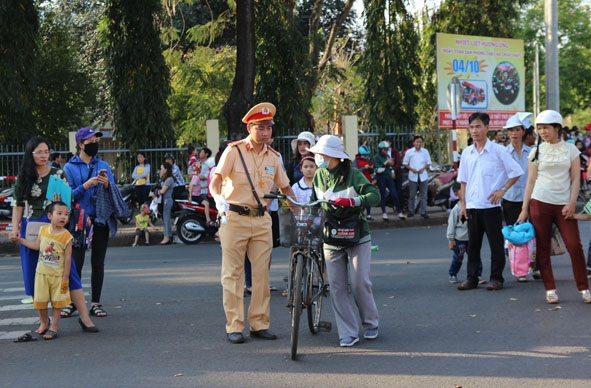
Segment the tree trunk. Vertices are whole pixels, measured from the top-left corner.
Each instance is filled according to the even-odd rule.
[[[242,118],[253,104],[253,100],[255,69],[255,55],[254,0],[238,0],[236,4],[237,26],[237,40],[236,71],[230,96],[224,106],[223,111],[224,117],[226,118],[228,130],[228,139],[232,140],[245,137],[246,133],[245,128],[241,121]]]

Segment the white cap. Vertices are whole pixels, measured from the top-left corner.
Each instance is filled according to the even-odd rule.
[[[320,154],[339,159],[350,159],[349,155],[344,151],[344,144],[342,140],[338,137],[333,135],[323,135],[318,141],[316,145],[307,150],[315,154],[317,153]]]
[[[562,126],[563,122],[563,118],[562,117],[557,111],[551,110],[544,110],[546,111],[542,111],[536,118],[536,122],[535,120],[536,125],[541,124],[559,124]]]
[[[307,131],[300,132],[297,138],[292,140],[291,143],[292,150],[295,154],[297,147],[297,142],[300,141],[305,141],[309,143],[309,147],[313,147],[315,144],[315,137],[311,132]]]
[[[517,126],[521,126],[525,129],[529,128],[532,124],[530,119],[533,115],[533,113],[527,112],[519,112],[507,119],[506,125],[502,128],[507,129],[512,128]]]

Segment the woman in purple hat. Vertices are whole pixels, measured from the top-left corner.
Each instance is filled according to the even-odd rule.
[[[95,204],[95,198],[100,194],[98,190],[108,190],[115,182],[110,166],[96,156],[99,149],[99,138],[103,136],[102,132],[97,132],[88,126],[78,130],[75,134],[77,153],[64,167],[76,206],[83,210],[79,224],[85,232],[79,238],[75,238],[73,245],[72,254],[77,271],[81,275],[89,239],[87,234],[92,233],[91,260],[91,282],[92,294],[90,314],[99,317],[105,317],[107,314],[100,303],[104,274],[104,265],[110,229],[109,224],[95,221],[97,214]],[[69,316],[76,309],[72,306],[64,307],[62,316]]]

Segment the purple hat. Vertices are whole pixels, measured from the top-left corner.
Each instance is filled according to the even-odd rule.
[[[104,133],[95,131],[93,128],[89,127],[82,127],[84,128],[81,128],[76,132],[75,137],[76,143],[78,143],[87,139],[91,138],[92,136],[101,137],[102,137]]]

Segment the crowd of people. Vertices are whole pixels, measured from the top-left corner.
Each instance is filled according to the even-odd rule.
[[[427,219],[427,171],[432,163],[421,136],[416,136],[404,152],[393,147],[390,139],[381,139],[373,156],[368,144],[362,144],[353,160],[345,151],[342,139],[331,134],[319,137],[305,130],[291,142],[294,157],[285,164],[280,154],[273,149],[275,106],[264,102],[251,108],[243,118],[249,136],[242,140],[222,144],[214,159],[209,148],[188,147],[188,200],[204,205],[208,225],[219,227],[219,239],[222,249],[222,303],[226,317],[225,332],[230,343],[243,343],[247,319],[251,337],[268,340],[278,338],[270,329],[270,300],[269,271],[273,247],[278,246],[277,205],[263,198],[264,194],[278,190],[300,202],[330,199],[335,205],[322,204],[326,214],[337,219],[356,218],[360,232],[354,244],[325,243],[323,248],[331,299],[341,348],[353,346],[361,339],[372,340],[378,338],[379,318],[370,280],[371,254],[370,209],[380,204],[383,220],[387,220],[386,199],[390,195],[392,206],[400,219],[414,216],[415,210]],[[450,283],[456,283],[459,290],[472,290],[485,283],[487,291],[504,289],[505,252],[501,226],[531,221],[537,238],[537,260],[533,278],[542,279],[548,304],[559,303],[551,263],[550,242],[555,224],[563,238],[571,260],[576,285],[585,303],[591,303],[587,276],[591,274],[591,255],[586,263],[576,220],[591,220],[591,215],[575,214],[575,207],[591,144],[591,123],[587,127],[587,136],[582,138],[578,132],[565,130],[561,114],[550,110],[539,113],[532,126],[532,113],[522,112],[513,115],[491,141],[488,137],[490,117],[482,111],[469,116],[470,145],[462,152],[457,181],[452,189],[458,201],[450,212],[446,236],[453,254],[448,273]],[[25,293],[31,297],[41,320],[35,332],[47,340],[57,338],[59,318],[68,318],[78,309],[81,329],[92,334],[99,331],[90,318],[108,316],[101,303],[105,261],[109,237],[116,233],[118,218],[124,205],[109,164],[97,157],[101,133],[85,126],[76,132],[76,152],[61,169],[61,158],[51,154],[48,141],[41,137],[32,138],[27,144],[16,187],[10,240],[20,244]],[[162,198],[164,234],[161,246],[173,243],[170,217],[174,192],[187,189],[184,177],[172,154],[166,154],[159,170],[157,195]],[[133,174],[135,192],[141,211],[136,217],[136,235],[133,246],[137,246],[142,235],[149,246],[151,167],[144,153],[139,152]],[[87,249],[91,251],[91,302],[87,307],[80,279]],[[491,250],[490,279],[483,279],[481,249],[485,233]],[[408,204],[402,197],[403,167],[408,171],[409,193]],[[468,258],[466,279],[460,282],[458,278],[465,254]],[[251,297],[247,317],[244,313],[245,287]],[[212,221],[207,210],[213,205],[221,217]],[[69,186],[69,192],[55,190],[54,180]],[[16,339],[19,343],[34,340],[30,332]],[[519,282],[527,281],[527,276],[517,276]],[[47,304],[53,307],[50,320]],[[419,190],[419,205],[414,201]],[[296,213],[294,204],[286,203]]]

